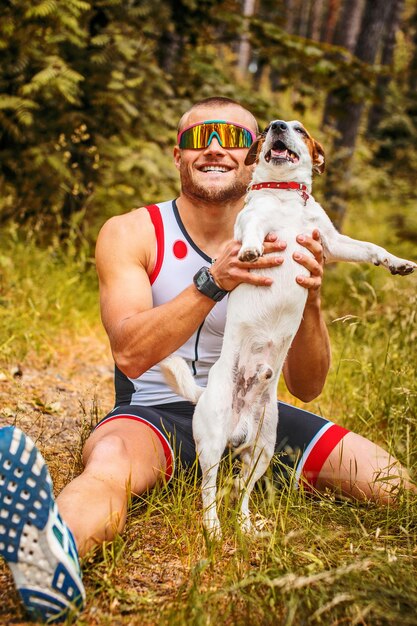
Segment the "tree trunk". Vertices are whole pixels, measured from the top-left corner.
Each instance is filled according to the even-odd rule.
[[[313,40],[318,41],[320,40],[320,36],[321,28],[323,20],[324,6],[324,0],[315,0],[312,5],[309,26],[308,37]]]
[[[401,22],[401,18],[404,7],[404,0],[394,0],[388,18],[387,31],[383,42],[383,46],[380,63],[387,68],[392,66],[394,56],[396,37]],[[376,131],[383,117],[385,108],[385,100],[389,85],[392,78],[392,73],[390,72],[378,77],[375,94],[375,101],[369,112],[367,133],[372,136]]]
[[[300,0],[285,0],[285,13],[286,17],[285,22],[285,29],[287,33],[291,34],[295,34],[296,32],[297,17],[299,12]]]
[[[337,133],[333,144],[332,167],[333,176],[328,177],[328,182],[325,194],[326,206],[330,215],[338,228],[341,228],[346,210],[346,202],[349,188],[351,172],[351,164],[365,102],[356,102],[353,94],[347,94],[340,112],[335,128]],[[355,55],[364,62],[370,65],[374,63],[376,58],[392,4],[394,0],[366,0],[365,8],[358,39],[355,49]]]
[[[353,53],[355,49],[358,36],[360,30],[365,0],[345,0],[340,12],[336,27],[334,33],[332,41],[333,44],[344,47]]]
[[[410,98],[415,101],[416,97],[417,89],[417,8],[412,17],[409,21],[409,25],[413,30],[414,33],[412,38],[412,42],[413,46],[412,48],[413,52],[409,63],[408,70],[408,87],[407,91]]]
[[[385,30],[392,5],[397,0],[367,0],[360,33],[355,50],[355,55],[364,62],[370,65],[375,62],[379,47],[381,41]],[[355,145],[361,118],[365,103],[352,101],[349,105],[345,107],[345,114],[341,116],[336,126],[340,136],[336,141],[337,145],[349,150],[352,154]]]
[[[334,32],[338,17],[339,10],[340,8],[341,0],[329,0],[328,9],[326,17],[323,25],[321,39],[324,42],[331,43],[332,41]],[[350,0],[344,0],[348,2]]]
[[[301,2],[299,16],[299,21],[298,32],[299,36],[306,38],[308,34],[308,29],[310,13],[311,9],[311,0],[302,0]]]
[[[353,54],[355,47],[361,24],[365,0],[345,0],[340,12],[338,21],[335,30],[332,43],[347,49]],[[322,128],[333,124],[335,116],[337,116],[339,101],[338,97],[334,93],[330,92],[327,97],[325,102],[323,115]]]
[[[249,39],[249,31],[247,21],[247,19],[253,17],[255,13],[255,8],[256,0],[243,0],[243,16],[244,20],[243,31],[240,40],[238,54],[238,71],[242,77],[246,74],[250,61],[251,55],[251,47]]]

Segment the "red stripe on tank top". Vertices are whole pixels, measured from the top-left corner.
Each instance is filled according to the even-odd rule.
[[[158,276],[162,266],[164,255],[164,230],[163,223],[159,208],[157,205],[150,205],[145,207],[148,211],[155,230],[156,239],[157,243],[157,256],[154,268],[150,276],[150,281],[152,285]]]

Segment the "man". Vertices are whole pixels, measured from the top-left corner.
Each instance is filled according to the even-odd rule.
[[[196,460],[191,428],[193,407],[179,398],[166,386],[157,364],[174,351],[185,357],[200,384],[204,382],[210,367],[220,354],[227,299],[222,297],[243,282],[267,289],[272,279],[249,272],[253,264],[237,261],[239,243],[233,240],[233,223],[242,206],[252,171],[244,163],[247,150],[258,129],[253,115],[234,100],[213,97],[195,105],[182,116],[174,159],[181,178],[181,193],[177,200],[135,210],[125,215],[111,218],[100,231],[96,253],[102,317],[115,359],[116,408],[100,422],[88,439],[83,452],[84,471],[62,491],[57,500],[60,516],[51,496],[50,480],[43,461],[24,434],[7,427],[0,435],[4,471],[1,478],[14,497],[3,496],[0,532],[0,551],[8,560],[27,609],[47,617],[83,605],[83,588],[77,564],[75,543],[81,556],[102,540],[110,540],[125,527],[128,493],[141,494],[162,478],[171,478],[176,455],[184,466]],[[411,487],[406,474],[397,461],[373,443],[308,412],[281,403],[277,449],[285,466],[295,470],[296,480],[321,490],[329,487],[356,498],[389,502],[400,485]],[[321,393],[330,364],[329,339],[320,308],[320,289],[323,271],[323,254],[318,231],[297,237],[307,253],[295,255],[295,260],[310,271],[310,276],[296,278],[309,292],[303,320],[287,358],[283,374],[290,393],[307,402]],[[280,254],[287,246],[272,232],[264,243],[266,255],[256,262],[258,268],[271,268],[284,262]],[[27,557],[30,549],[37,559]],[[25,498],[32,505],[25,508]]]

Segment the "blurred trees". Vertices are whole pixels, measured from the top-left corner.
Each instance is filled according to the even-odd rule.
[[[207,0],[65,0],[3,0],[0,13],[0,223],[13,218],[29,224],[43,237],[94,228],[111,214],[124,211],[136,205],[169,197],[177,192],[177,175],[171,163],[177,121],[184,110],[196,99],[219,93],[237,98],[253,110],[263,123],[282,109],[282,98],[289,94],[295,115],[302,116],[315,107],[317,123],[322,110],[326,147],[333,141],[332,166],[325,185],[330,211],[340,226],[351,187],[349,173],[358,135],[365,128],[375,164],[382,162],[387,170],[401,160],[403,181],[416,160],[408,148],[417,133],[417,10],[415,0]],[[341,178],[337,159],[344,159]]]

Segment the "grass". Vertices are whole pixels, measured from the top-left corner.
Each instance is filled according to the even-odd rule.
[[[70,238],[65,242],[55,241],[46,248],[38,248],[31,233],[22,233],[18,226],[12,224],[0,233],[0,358],[2,364],[22,360],[31,352],[42,354],[46,361],[54,357],[56,346],[56,336],[63,333],[72,335],[90,331],[93,325],[97,325],[98,315],[97,284],[93,262],[85,249],[74,248]]]
[[[285,485],[276,489],[268,475],[252,497],[252,510],[262,528],[258,537],[243,536],[236,526],[236,512],[230,498],[228,466],[223,467],[220,511],[224,536],[222,542],[208,544],[201,527],[200,485],[193,475],[179,474],[167,489],[160,488],[132,503],[125,534],[84,560],[84,576],[88,597],[87,608],[77,621],[78,626],[103,625],[219,626],[278,625],[284,626],[353,624],[394,626],[416,624],[417,606],[417,497],[404,492],[395,508],[338,500],[331,494],[313,496]],[[323,394],[308,407],[380,443],[398,457],[417,477],[416,277],[392,277],[379,268],[342,264],[325,275],[324,302],[333,348],[333,365]],[[96,287],[88,258],[66,257],[53,248],[41,252],[30,242],[23,242],[15,235],[2,246],[1,320],[0,369],[16,358],[25,362],[35,350],[42,362],[51,363],[61,333],[74,334],[74,350],[80,327],[88,334],[97,322]],[[13,420],[35,432],[48,462],[57,488],[80,469],[80,448],[90,426],[109,407],[98,407],[79,389],[78,400],[87,408],[81,422],[76,407],[61,430],[49,437],[51,424],[58,418],[45,410],[42,421],[27,421],[25,410],[13,414]],[[391,247],[399,255],[414,258],[410,243],[395,241],[382,205],[369,202],[351,210],[347,232]],[[24,618],[5,566],[0,568],[0,623],[10,624]],[[280,397],[291,400],[284,388]]]
[[[370,504],[360,506],[347,502],[337,502],[331,497],[313,497],[284,488],[279,491],[257,490],[252,507],[265,524],[258,538],[240,535],[230,506],[222,506],[223,542],[208,546],[201,530],[200,487],[181,475],[168,491],[157,492],[133,506],[124,537],[86,564],[85,580],[89,590],[97,593],[96,602],[98,623],[182,625],[232,624],[237,626],[251,624],[413,624],[417,607],[417,585],[414,577],[416,536],[415,503],[407,494],[395,509],[386,509]],[[87,614],[85,623],[90,623],[91,614]]]

